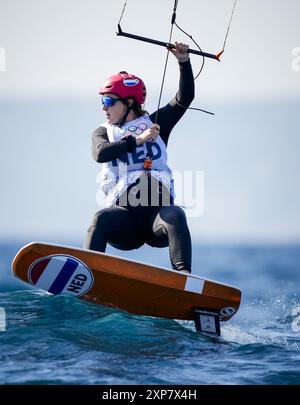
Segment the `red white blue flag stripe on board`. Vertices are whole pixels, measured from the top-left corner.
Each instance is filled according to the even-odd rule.
[[[90,289],[93,283],[93,276],[91,272],[84,263],[74,257],[62,255],[53,255],[36,260],[30,267],[28,272],[28,276],[30,283],[52,294],[61,294],[82,295]]]

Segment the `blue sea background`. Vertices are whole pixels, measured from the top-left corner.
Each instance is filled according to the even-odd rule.
[[[179,321],[139,316],[85,302],[70,296],[51,296],[13,278],[10,267],[13,257],[22,246],[29,241],[24,240],[19,242],[1,243],[0,284],[0,305],[6,312],[6,330],[0,332],[1,351],[0,356],[0,384],[256,384],[300,384],[300,305],[299,294],[300,272],[300,245],[280,245],[196,244],[193,248],[193,264],[194,272],[203,276],[233,285],[242,290],[242,300],[240,310],[230,321],[222,324],[222,336],[218,339],[205,338],[196,333],[192,322]],[[122,256],[169,267],[167,249],[154,249],[144,247],[134,252],[122,252]],[[80,247],[80,242],[64,241],[68,244]],[[110,248],[107,252],[121,255],[115,250]]]
[[[90,135],[100,120],[97,102],[77,102],[59,99],[50,101],[14,101],[4,100],[0,101],[1,145],[0,151],[1,177],[0,254],[0,307],[5,310],[7,323],[5,331],[0,331],[0,384],[296,384],[300,383],[300,259],[299,174],[300,170],[298,124],[299,100],[277,103],[216,105],[216,119],[189,114],[176,127],[169,144],[170,164],[176,170],[202,170],[205,174],[205,207],[201,216],[188,219],[193,241],[193,273],[238,287],[243,292],[240,310],[231,320],[223,325],[221,339],[211,340],[196,333],[191,323],[137,316],[84,302],[74,298],[48,295],[13,278],[11,271],[11,261],[21,247],[34,240],[81,247],[85,232],[93,215],[98,209],[95,198],[98,187],[95,181],[99,168],[90,155]],[[168,250],[144,247],[136,251],[122,252],[109,249],[109,253],[169,268]]]
[[[300,257],[299,176],[300,170],[298,124],[299,99],[286,102],[216,105],[216,119],[189,114],[176,127],[169,144],[170,164],[176,170],[202,170],[205,174],[205,211],[196,218],[188,218],[193,241],[193,273],[238,287],[243,292],[240,310],[231,320],[223,325],[221,339],[211,340],[196,333],[192,324],[170,320],[142,317],[87,303],[74,298],[48,295],[13,278],[11,271],[11,261],[21,247],[34,240],[81,247],[85,232],[93,215],[98,209],[95,198],[98,187],[95,181],[99,168],[90,155],[90,137],[100,120],[97,102],[78,102],[57,99],[50,101],[14,101],[4,100],[0,101],[1,146],[0,150],[1,178],[0,252],[0,307],[5,310],[7,323],[5,331],[0,331],[0,384],[300,384]],[[136,251],[122,252],[109,249],[109,253],[169,268],[168,250],[144,247]]]

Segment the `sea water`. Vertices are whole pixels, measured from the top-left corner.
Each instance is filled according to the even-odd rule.
[[[238,287],[243,292],[240,310],[230,321],[221,323],[222,335],[217,339],[206,338],[196,333],[192,322],[178,321],[131,315],[124,312],[85,302],[70,296],[52,296],[40,290],[31,287],[13,278],[11,271],[11,261],[23,243],[1,243],[0,282],[0,384],[251,384],[300,384],[300,246],[194,245],[193,250],[193,273]],[[168,266],[167,249],[155,249],[155,253],[150,249],[131,252],[109,252],[156,265]]]

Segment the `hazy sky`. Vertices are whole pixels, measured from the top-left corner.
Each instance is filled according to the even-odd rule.
[[[48,235],[80,239],[97,207],[95,199],[97,188],[95,181],[98,167],[91,159],[89,152],[91,132],[103,121],[97,91],[104,77],[124,69],[139,75],[146,81],[149,95],[146,106],[151,112],[156,107],[165,56],[165,49],[115,36],[124,0],[0,0],[0,164],[3,195],[1,203],[0,237],[38,237]],[[299,145],[300,69],[300,2],[296,0],[239,0],[222,62],[207,60],[202,75],[196,83],[196,97],[194,105],[216,111],[215,118],[189,111],[173,132],[169,147],[170,164],[175,169],[204,172],[204,215],[189,220],[194,238],[230,240],[270,240],[281,241],[300,240]],[[233,0],[179,0],[177,21],[206,51],[215,53],[221,50],[233,4]],[[163,40],[168,40],[173,0],[128,0],[122,24],[125,31]],[[176,92],[178,79],[178,65],[171,54],[163,99],[164,103]],[[190,43],[175,27],[173,38]],[[201,58],[193,56],[192,61],[195,73],[201,64]]]
[[[124,0],[107,1],[101,0],[0,0],[0,46],[6,49],[7,71],[0,79],[2,96],[32,97],[37,96],[41,97],[71,94],[81,97],[92,98],[97,87],[105,76],[121,69],[127,69],[143,76],[151,92],[156,92],[162,72],[165,53],[161,48],[119,37],[115,35]],[[300,87],[299,77],[292,69],[292,50],[300,46],[300,2],[296,0],[238,0],[236,11],[222,63],[207,60],[203,75],[198,85],[206,99],[215,100],[285,97],[298,96]],[[221,50],[234,0],[179,0],[177,22],[196,39],[204,50],[215,53]],[[164,40],[168,39],[173,0],[128,0],[122,24],[124,30]],[[168,87],[172,89],[177,76],[175,62],[171,60],[167,83]],[[182,40],[186,38],[175,28],[174,39]],[[195,71],[201,62],[200,57],[193,57]]]

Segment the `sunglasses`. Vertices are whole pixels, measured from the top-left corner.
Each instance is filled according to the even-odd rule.
[[[114,98],[109,96],[105,96],[103,97],[102,98],[102,106],[109,107],[114,106],[117,101],[121,101],[121,99],[119,98]]]

